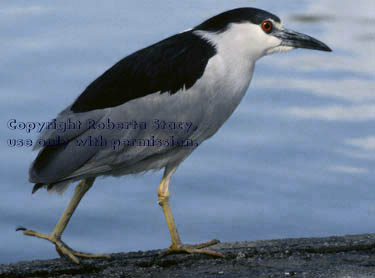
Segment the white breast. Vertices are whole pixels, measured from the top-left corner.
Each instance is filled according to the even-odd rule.
[[[243,39],[236,38],[237,32],[231,34],[219,35],[201,31],[195,31],[198,35],[214,44],[217,50],[217,54],[210,59],[206,67],[205,72],[201,79],[195,84],[192,91],[199,92],[201,99],[206,99],[207,103],[204,123],[202,126],[205,131],[203,137],[208,138],[214,134],[230,116],[241,101],[249,86],[253,73],[255,59],[249,58],[249,54],[243,51],[241,45]]]

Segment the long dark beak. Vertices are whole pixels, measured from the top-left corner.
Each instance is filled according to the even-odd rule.
[[[278,38],[282,40],[282,41],[281,45],[286,46],[290,46],[296,48],[301,48],[318,50],[331,52],[332,51],[327,45],[320,41],[307,35],[290,30],[286,29],[279,29],[281,30],[276,30],[271,34]]]

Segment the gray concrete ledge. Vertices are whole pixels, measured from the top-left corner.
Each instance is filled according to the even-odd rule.
[[[144,277],[167,278],[171,277],[190,278],[226,278],[253,277],[257,278],[270,277],[290,277],[317,278],[321,277],[354,278],[364,278],[375,277],[375,234],[365,234],[361,235],[335,236],[323,238],[304,238],[258,241],[250,242],[221,243],[211,248],[225,253],[225,259],[216,259],[202,255],[172,255],[158,260],[158,250],[153,251],[112,254],[112,259],[84,259],[79,266],[62,259],[44,260],[38,260],[27,262],[21,262],[5,265],[0,265],[0,278],[20,278],[53,277],[64,278],[73,277],[77,278]]]

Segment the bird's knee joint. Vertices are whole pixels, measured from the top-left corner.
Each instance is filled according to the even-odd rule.
[[[164,194],[166,195],[160,194],[158,194],[158,203],[161,207],[163,204],[164,203],[169,201],[169,194]]]

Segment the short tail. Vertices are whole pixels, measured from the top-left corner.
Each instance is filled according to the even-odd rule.
[[[61,195],[62,194],[66,191],[69,186],[71,182],[71,180],[65,180],[67,181],[63,181],[55,183],[48,184],[40,183],[36,183],[33,188],[32,190],[32,194],[33,194],[37,191],[42,188],[46,188],[48,192],[49,193],[53,193],[54,191],[59,194]]]
[[[44,187],[47,187],[47,185],[42,183],[36,183],[33,188],[32,190],[32,194],[33,194],[40,189]]]

